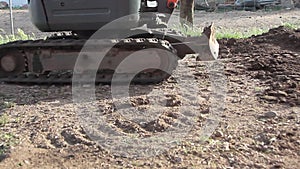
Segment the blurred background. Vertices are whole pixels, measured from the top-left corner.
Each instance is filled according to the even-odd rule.
[[[300,0],[195,0],[195,9],[198,10],[204,10],[209,12],[216,11],[220,11],[239,10],[243,10],[254,11],[263,9],[266,10],[282,9],[284,8],[291,9],[296,7],[300,8]],[[12,4],[14,8],[25,9],[28,7],[27,2],[29,0],[12,0]],[[9,0],[0,0],[0,9],[3,9],[8,8],[9,2]]]

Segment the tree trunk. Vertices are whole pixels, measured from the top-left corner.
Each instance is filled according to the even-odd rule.
[[[186,24],[190,26],[194,25],[193,24],[194,16],[194,0],[181,0],[180,3],[180,23],[182,24]]]

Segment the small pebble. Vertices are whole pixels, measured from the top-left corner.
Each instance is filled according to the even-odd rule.
[[[223,132],[222,132],[218,130],[215,132],[215,137],[223,137],[224,136]]]
[[[270,112],[266,112],[263,116],[266,118],[275,118],[277,115],[277,113],[273,111],[268,111]]]

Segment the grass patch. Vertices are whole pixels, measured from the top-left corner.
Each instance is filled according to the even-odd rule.
[[[267,29],[253,28],[247,31],[241,32],[242,31],[237,31],[233,29],[217,30],[216,37],[218,39],[222,39],[226,38],[227,40],[227,38],[240,39],[247,38],[253,36],[260,35],[269,31]]]
[[[14,107],[16,104],[17,103],[13,102],[14,98],[12,96],[1,93],[0,94],[0,110],[3,109]],[[1,119],[1,115],[0,113],[0,117]]]
[[[0,103],[0,109],[5,109],[14,107],[16,104],[13,102],[7,101],[3,101],[5,102]]]
[[[1,133],[0,136],[0,161],[4,158],[5,158],[6,155],[9,151],[11,146],[13,146],[17,144],[17,139],[13,134],[9,133]]]
[[[286,27],[287,28],[295,30],[300,28],[300,22],[299,24],[295,24],[286,22],[281,24],[283,25],[282,26]]]
[[[234,39],[241,39],[248,38],[252,36],[255,36],[260,35],[269,31],[269,29],[263,29],[254,27],[244,31],[238,31],[235,29],[227,29],[217,28],[216,31],[216,38],[219,39],[229,39],[233,38]],[[188,36],[201,36],[202,34],[202,28],[193,28],[186,25],[182,26],[183,25],[175,25],[177,26],[172,26],[173,29],[182,33],[183,35]],[[300,29],[300,22],[299,24],[287,23],[282,23],[282,26],[286,27],[293,30]]]
[[[251,29],[243,32],[232,29],[216,29],[216,37],[217,39],[230,38],[239,39],[246,38],[250,37],[254,35],[259,35],[267,32],[268,31],[267,29],[253,28]],[[175,25],[177,26],[173,26],[172,28],[180,32],[184,35],[189,36],[201,36],[202,34],[202,28],[193,28],[186,25]]]
[[[35,35],[33,33],[29,34],[26,34],[23,30],[18,28],[16,33],[14,34],[16,35],[9,35],[2,29],[0,29],[0,44],[8,43],[8,42],[20,40],[33,40],[35,39]]]
[[[252,29],[242,32],[241,31],[237,31],[233,29],[221,29],[217,30],[216,37],[218,39],[228,38],[239,39],[248,38],[252,36],[260,35],[269,31],[269,29],[253,28]],[[300,24],[284,23],[282,23],[282,26],[287,27],[287,28],[295,30],[300,28]]]
[[[2,127],[3,126],[9,122],[9,118],[8,117],[6,114],[4,114],[0,116],[0,127]]]
[[[12,9],[15,10],[28,10],[28,8],[24,8],[21,4],[21,7],[20,5],[18,6],[13,6]],[[10,9],[9,5],[8,7],[3,8],[0,10],[10,10]],[[24,3],[24,5],[25,5],[25,4]]]
[[[17,143],[17,139],[13,134],[9,133],[5,133],[2,127],[6,127],[4,126],[9,123],[9,118],[6,114],[2,114],[0,117],[0,131],[1,129],[0,136],[0,161],[4,159],[6,156],[7,152],[9,152],[10,147],[16,145]]]
[[[186,36],[201,36],[202,34],[202,29],[200,28],[195,28],[194,26],[194,28],[184,24],[185,25],[178,24],[180,25],[174,25],[170,27],[175,30],[180,32],[181,33]]]

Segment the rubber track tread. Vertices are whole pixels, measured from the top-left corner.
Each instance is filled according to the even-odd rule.
[[[19,41],[11,42],[6,44],[0,45],[0,53],[18,51],[21,53],[25,54],[27,52],[34,52],[36,49],[41,50],[46,50],[50,49],[60,51],[69,50],[73,50],[76,52],[80,51],[86,42],[86,40],[82,39],[70,39],[66,38],[62,39],[54,38],[56,39],[36,40]],[[27,70],[26,66],[23,73],[15,76],[0,77],[0,82],[15,83],[38,84],[66,84],[72,82],[72,72],[63,72],[57,73],[51,72],[47,72],[47,74],[34,74],[25,71]],[[158,48],[167,50],[176,54],[176,50],[172,47],[168,41],[152,38],[140,38],[130,39],[132,38],[120,40],[116,39],[111,39],[103,40],[108,43],[112,43],[114,47],[123,51],[125,50],[136,51],[146,48]],[[147,73],[143,72],[139,74],[133,79],[132,83],[144,84],[155,83],[160,82],[169,77],[169,75],[162,71],[156,70],[157,71]],[[110,72],[100,70],[95,81],[95,82],[100,83],[109,84],[111,81],[112,73]],[[127,80],[127,74],[122,74],[117,77],[124,77],[116,80],[122,82]],[[24,56],[26,61],[26,57],[24,54]],[[0,58],[4,56],[0,56]]]

